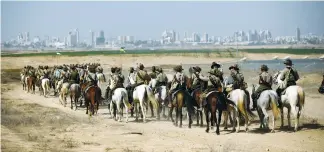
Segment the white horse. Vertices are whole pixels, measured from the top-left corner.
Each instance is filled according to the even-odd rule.
[[[158,118],[159,120],[160,118],[160,113],[162,112],[164,118],[166,118],[165,111],[165,109],[167,105],[166,106],[167,95],[167,91],[166,86],[161,86],[155,89],[158,91],[154,94],[155,98],[159,103],[159,106],[157,114]],[[155,79],[151,79],[150,84],[149,82],[149,87],[152,89],[156,87],[157,80]]]
[[[102,73],[96,73],[97,77],[98,80],[97,85],[101,90],[105,90],[106,88],[104,83],[106,82],[106,78],[104,74]],[[102,98],[104,98],[104,93],[102,93]]]
[[[124,105],[126,114],[126,122],[128,122],[128,106],[130,105],[128,101],[128,97],[127,90],[124,88],[118,88],[114,90],[114,95],[112,97],[112,102],[110,104],[110,111],[111,117],[120,122],[122,118],[123,113],[122,108],[123,104]],[[116,109],[117,111],[116,116],[113,115],[114,107],[114,105],[116,105]]]
[[[267,110],[271,109],[273,114],[272,119],[272,128],[271,132],[275,132],[275,121],[278,117],[278,115],[280,112],[279,108],[277,105],[278,101],[278,97],[277,93],[273,90],[266,90],[262,92],[256,102],[257,104],[257,110],[260,120],[260,128],[264,128],[268,129],[269,128],[268,121],[269,117],[267,111]],[[255,90],[255,85],[252,85],[252,91],[254,94]]]
[[[81,93],[81,88],[79,84],[75,84],[75,83],[71,85],[69,90],[70,92],[71,105],[71,109],[73,109],[73,100],[75,104],[75,110],[77,110],[77,105],[79,97],[80,99]],[[80,107],[81,105],[83,103],[80,103]],[[80,102],[82,102],[81,100]]]
[[[60,101],[63,106],[64,104],[64,107],[66,107],[67,99],[66,99],[68,95],[69,91],[69,83],[64,83],[63,82],[62,87],[60,90],[59,97],[59,101]],[[63,102],[65,103],[62,103]]]
[[[27,76],[24,74],[22,73],[20,74],[21,78],[21,82],[23,86],[23,90],[27,90]]]
[[[302,108],[304,107],[305,101],[305,93],[302,87],[296,85],[294,86],[290,86],[287,88],[286,89],[284,94],[282,95],[281,96],[281,100],[282,104],[281,113],[282,117],[281,118],[281,126],[282,128],[284,124],[283,119],[283,107],[286,107],[288,110],[287,117],[288,121],[288,125],[289,129],[291,126],[290,113],[292,112],[295,118],[295,125],[294,130],[297,131],[298,129],[299,124],[299,120],[301,113]],[[274,83],[277,84],[283,83],[283,82],[280,78],[282,73],[280,72],[281,73],[277,73],[274,75],[275,81]]]
[[[146,104],[150,104],[147,102],[151,102],[155,110],[156,109],[159,107],[159,103],[158,102],[155,98],[152,91],[148,85],[143,84],[136,87],[133,92],[133,101],[135,105],[136,121],[138,120],[138,102],[139,104],[142,112],[143,118],[143,122],[146,122]]]
[[[48,83],[50,83],[48,78],[43,78],[41,84],[43,92],[44,97],[48,97],[47,96],[50,90],[50,84]]]
[[[60,92],[61,88],[62,88],[63,80],[62,78],[61,80],[57,81],[55,85],[56,85],[55,88],[56,89],[55,92]]]
[[[236,106],[228,106],[228,112],[225,113],[224,118],[225,116],[224,122],[225,120],[225,128],[227,128],[228,113],[229,113],[232,111],[233,113],[233,117],[236,118],[236,121],[234,121],[233,126],[233,131],[239,132],[240,128],[239,122],[239,114],[240,114],[244,117],[245,123],[245,130],[247,133],[248,129],[249,121],[249,117],[254,117],[254,114],[250,111],[248,106],[247,103],[247,98],[248,98],[244,91],[240,89],[235,89],[229,93],[228,98],[229,100],[233,101]],[[236,130],[235,128],[235,123],[237,126]]]

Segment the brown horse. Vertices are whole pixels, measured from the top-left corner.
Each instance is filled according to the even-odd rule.
[[[28,93],[31,89],[32,91],[32,93],[35,94],[35,80],[36,82],[35,77],[31,76],[28,76],[27,79],[28,92],[27,90]]]
[[[86,112],[87,115],[89,110],[90,110],[90,116],[94,114],[97,114],[97,112],[99,108],[99,102],[101,98],[100,90],[99,90],[100,88],[96,86],[92,86],[85,90],[88,85],[87,83],[81,83],[81,87],[82,93],[80,93],[84,95],[85,105],[87,109]],[[80,102],[80,107],[82,104],[82,102]]]
[[[197,109],[202,108],[201,106],[200,108],[201,102],[200,97],[202,93],[202,91],[199,87],[199,89],[191,90],[194,91],[192,96],[197,105],[196,104]],[[200,117],[201,122],[200,125],[202,128],[203,124],[203,112],[199,110],[197,110],[196,115],[197,127],[199,124],[199,115]],[[192,89],[192,82],[193,82],[192,78],[188,78],[187,81],[186,86],[187,84],[187,89]]]
[[[226,109],[226,104],[224,103],[219,102],[219,96],[218,94],[223,92],[219,92],[213,91],[214,92],[210,92],[208,96],[207,95],[206,100],[207,103],[204,107],[205,114],[206,118],[207,126],[206,131],[208,134],[209,130],[209,124],[210,122],[213,127],[216,122],[216,134],[219,135],[219,128],[221,121],[222,111]],[[217,119],[216,114],[216,110],[218,110],[218,122]],[[211,114],[211,118],[209,118],[209,113]],[[204,99],[200,98],[201,102]]]

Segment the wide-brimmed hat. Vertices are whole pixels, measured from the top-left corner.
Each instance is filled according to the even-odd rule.
[[[192,67],[195,71],[196,72],[201,72],[201,68],[198,66],[194,67]]]
[[[141,62],[138,66],[139,69],[142,70],[145,68],[143,64]]]
[[[286,59],[284,62],[285,65],[292,66],[293,65],[291,60],[290,59]]]
[[[129,71],[132,72],[134,71],[134,68],[132,67],[130,67]]]
[[[175,70],[173,71],[180,72],[183,70],[184,70],[181,65],[177,65],[179,66],[175,66],[173,69]]]
[[[239,70],[239,68],[237,64],[235,64],[231,66],[230,65],[229,70],[232,70],[230,69],[234,68],[232,69]]]
[[[268,71],[268,69],[267,65],[263,65],[265,64],[261,65],[261,70],[266,71]]]
[[[212,62],[211,68],[215,67],[215,66],[219,68],[221,65],[220,64],[216,62]]]

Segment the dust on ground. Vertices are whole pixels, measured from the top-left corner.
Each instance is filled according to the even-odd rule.
[[[241,126],[241,130],[238,134],[226,131],[221,126],[221,131],[219,136],[215,135],[215,130],[211,130],[209,134],[205,132],[205,127],[193,126],[192,129],[188,129],[188,121],[184,120],[183,128],[175,127],[172,122],[164,119],[158,121],[154,118],[149,118],[147,123],[139,122],[135,122],[134,118],[130,118],[130,122],[126,123],[124,117],[122,122],[117,122],[111,119],[108,111],[107,106],[101,106],[97,115],[90,118],[85,113],[85,108],[80,108],[76,111],[60,104],[58,98],[51,96],[45,98],[39,95],[38,91],[34,94],[27,93],[22,90],[22,86],[19,82],[19,70],[2,70],[1,75],[1,117],[2,121],[1,126],[1,150],[4,151],[72,151],[123,151],[127,152],[132,151],[209,151],[277,151],[275,152],[288,151],[298,152],[301,151],[322,151],[324,142],[322,138],[324,134],[323,117],[324,97],[316,92],[317,80],[321,80],[321,75],[316,73],[308,74],[304,74],[303,79],[297,83],[305,88],[306,95],[305,108],[302,112],[300,124],[301,131],[295,132],[286,128],[279,130],[280,121],[276,121],[276,132],[274,133],[258,129],[259,123],[257,116],[249,127],[250,131],[247,133],[243,131],[244,126]],[[254,73],[242,71],[248,76],[250,74],[249,84],[257,82],[252,77]],[[12,62],[14,68],[18,66]],[[285,126],[287,126],[287,122],[285,118]]]

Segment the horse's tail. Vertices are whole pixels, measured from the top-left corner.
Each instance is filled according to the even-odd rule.
[[[273,116],[276,118],[278,118],[278,116],[280,112],[280,110],[278,106],[277,105],[278,99],[279,97],[278,96],[274,96],[270,95],[271,105],[273,113]]]
[[[304,107],[305,99],[305,94],[304,90],[300,87],[297,88],[298,98],[298,105],[300,109],[300,110]]]
[[[46,81],[45,82],[45,87],[46,91],[49,91],[50,89],[49,80],[48,80]]]
[[[252,112],[248,106],[245,102],[247,102],[247,100],[248,96],[243,92],[241,90],[241,95],[239,97],[238,108],[241,113],[245,116],[249,117],[253,117],[252,118],[256,116],[252,113]]]
[[[155,98],[154,94],[153,93],[149,88],[150,87],[145,87],[145,91],[149,100],[152,104],[154,109],[157,109],[159,107],[159,103],[158,102]]]
[[[127,91],[126,89],[125,92],[122,92],[122,100],[124,104],[126,107],[129,106],[129,101]]]

